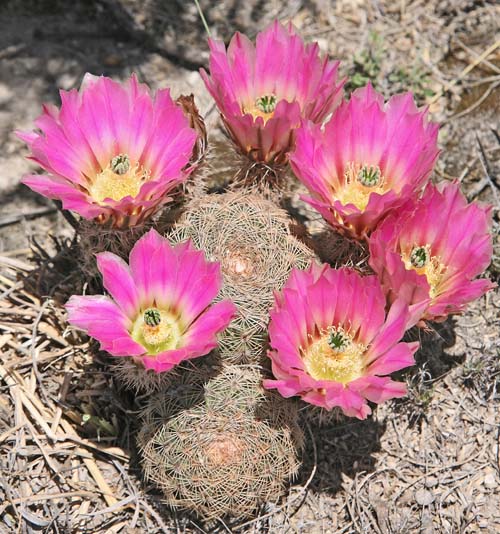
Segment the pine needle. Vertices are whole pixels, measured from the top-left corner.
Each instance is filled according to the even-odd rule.
[[[206,32],[209,38],[211,38],[211,33],[204,15],[198,0],[194,0],[194,2],[196,6],[202,22]]]

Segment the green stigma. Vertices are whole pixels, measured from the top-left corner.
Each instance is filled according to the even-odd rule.
[[[417,268],[421,268],[425,266],[428,262],[430,258],[430,254],[428,248],[424,246],[417,246],[412,249],[410,256],[410,262],[413,267]]]
[[[277,98],[274,94],[265,95],[260,97],[256,99],[255,104],[257,108],[261,111],[265,113],[270,113],[274,112],[277,102]]]
[[[120,154],[112,158],[110,165],[111,169],[115,174],[122,175],[126,174],[130,168],[130,160],[127,154]]]
[[[332,327],[327,342],[330,348],[335,352],[342,352],[348,347],[350,343],[350,339],[343,330],[344,329]]]
[[[370,166],[364,165],[359,171],[357,175],[358,181],[363,185],[367,187],[372,187],[376,186],[379,182],[381,178],[381,172],[379,166]]]
[[[158,326],[161,322],[161,316],[160,311],[154,308],[149,308],[151,309],[147,309],[144,313],[144,323],[149,326],[151,327]]]

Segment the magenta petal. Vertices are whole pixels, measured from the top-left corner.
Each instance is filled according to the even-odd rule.
[[[357,392],[352,390],[348,387],[345,387],[341,384],[334,384],[326,389],[325,398],[325,403],[329,410],[335,407],[341,408],[344,413],[349,416],[356,417],[360,419],[364,419],[371,413],[371,409],[367,405],[365,399]]]
[[[111,354],[115,356],[140,356],[145,354],[146,350],[143,346],[133,340],[128,332],[126,333],[129,335],[124,335],[121,337],[115,337],[111,342],[101,343],[102,349],[107,351]],[[96,339],[98,339],[96,335]]]
[[[157,373],[165,372],[171,370],[173,367],[186,359],[196,357],[190,354],[186,347],[181,349],[176,349],[164,352],[154,356],[145,356],[141,358],[141,360],[146,369],[154,370]]]
[[[288,398],[295,396],[301,393],[299,385],[295,380],[278,380],[264,379],[263,384],[264,388],[269,389],[277,389],[283,397]]]
[[[139,311],[140,305],[140,296],[128,266],[123,260],[114,254],[108,252],[104,252],[96,255],[98,268],[103,277],[103,285],[127,316],[131,319],[135,319]]]
[[[237,314],[237,308],[231,301],[225,300],[212,305],[195,320],[190,326],[185,335],[184,342],[186,347],[195,347],[216,344],[216,335],[226,328],[230,322]]]
[[[129,319],[112,300],[104,296],[72,296],[66,304],[68,315],[68,323],[86,331],[88,335],[101,342],[101,348],[116,356],[127,356],[144,354],[145,349],[131,338],[128,329],[131,324]]]
[[[65,306],[68,313],[68,321],[75,326],[84,330],[88,330],[92,324],[100,322],[113,322],[121,327],[128,328],[131,324],[130,320],[110,298],[105,296],[100,295],[98,296],[72,296],[68,301]]]
[[[93,204],[89,201],[89,197],[84,193],[77,189],[67,181],[57,177],[42,175],[28,175],[23,178],[22,182],[33,190],[46,197],[62,201],[63,208],[79,213],[83,218],[93,218],[103,211],[100,207]]]
[[[359,380],[356,385],[365,397],[372,402],[380,403],[393,398],[399,398],[405,396],[407,393],[407,388],[406,384],[400,382],[396,382],[387,377],[378,377],[370,376]]]
[[[387,375],[391,373],[413,365],[415,362],[413,355],[419,347],[418,341],[413,343],[400,343],[394,346],[372,363],[370,365],[368,369],[369,373],[375,375]]]
[[[171,258],[166,254],[162,254],[165,240],[153,229],[152,229],[137,241],[131,251],[129,260],[131,277],[139,295],[141,307],[145,308],[152,305],[157,291],[160,287],[156,278],[163,279],[164,275],[163,271],[159,268],[159,264],[169,260]]]
[[[407,328],[409,319],[409,314],[408,307],[403,300],[397,300],[391,307],[385,323],[376,339],[370,347],[367,354],[367,362],[372,362],[379,355],[383,354],[398,342],[403,336]]]

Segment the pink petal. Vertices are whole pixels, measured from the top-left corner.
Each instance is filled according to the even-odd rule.
[[[414,365],[415,361],[413,356],[419,347],[418,341],[413,343],[400,343],[395,345],[384,354],[371,363],[368,369],[369,375],[387,375],[391,373],[405,368]]]
[[[198,351],[210,346],[210,350],[217,344],[216,335],[225,329],[233,318],[237,315],[237,308],[231,301],[225,300],[212,305],[195,320],[190,326],[184,337],[184,343],[186,348],[192,348]]]
[[[128,265],[120,258],[114,254],[107,252],[96,254],[98,268],[102,275],[103,279],[103,285],[126,315],[131,319],[134,320],[139,312],[141,299]]]
[[[110,298],[103,296],[72,296],[66,304],[68,315],[68,323],[86,331],[88,335],[99,341],[102,349],[116,356],[140,355],[144,353],[145,349],[131,339],[128,329],[131,325],[130,320]]]

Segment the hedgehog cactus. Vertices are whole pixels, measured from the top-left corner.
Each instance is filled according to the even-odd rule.
[[[468,203],[457,183],[435,186],[428,183],[438,155],[438,126],[428,121],[428,111],[416,108],[412,93],[392,96],[388,102],[369,85],[353,92],[348,101],[342,102],[343,81],[337,81],[338,62],[320,56],[318,44],[306,44],[291,26],[275,22],[257,34],[255,45],[237,32],[227,47],[222,42],[210,40],[210,75],[202,71],[204,83],[215,101],[230,139],[207,148],[207,131],[191,95],[173,100],[167,88],[153,93],[133,75],[125,82],[85,75],[80,91],[61,91],[61,107],[45,106],[32,131],[18,133],[44,174],[27,175],[22,182],[70,211],[79,249],[74,266],[85,274],[86,295],[73,295],[66,303],[68,323],[92,336],[115,361],[113,372],[119,382],[136,393],[142,409],[138,441],[145,478],[159,487],[169,505],[187,509],[209,520],[250,516],[260,505],[280,498],[286,484],[297,472],[303,437],[298,424],[298,402],[310,404],[309,421],[319,424],[349,417],[367,418],[378,403],[406,395],[407,386],[396,373],[414,364],[418,342],[403,341],[407,329],[426,320],[443,320],[495,286],[489,280],[477,278],[492,260],[491,207]],[[289,214],[269,200],[298,187],[287,174],[291,169],[310,195],[301,198],[318,212],[301,217],[309,233],[302,237],[325,264],[314,263],[315,254],[292,232]],[[315,223],[320,214],[327,223],[320,231]],[[293,205],[303,216],[306,203]]]
[[[268,311],[273,302],[273,291],[281,288],[285,283],[292,268],[307,268],[313,253],[291,234],[289,228],[290,221],[286,212],[259,196],[247,193],[227,193],[220,195],[209,195],[192,201],[168,238],[176,244],[190,237],[195,247],[204,250],[209,261],[220,261],[223,283],[219,297],[229,299],[236,304],[239,314],[219,337],[219,350],[224,360],[233,363],[258,363],[267,338]]]
[[[168,391],[152,399],[144,413],[142,427],[138,440],[143,456],[142,462],[146,478],[159,486],[169,505],[189,509],[206,519],[214,519],[229,515],[241,518],[250,515],[261,504],[279,498],[287,481],[295,475],[299,466],[297,451],[301,446],[302,436],[297,425],[297,411],[294,404],[262,390],[260,373],[255,367],[228,367],[222,374],[211,380],[202,388],[199,384],[192,389]],[[204,402],[200,402],[200,396],[204,396]]]
[[[146,223],[136,226],[125,231],[96,224],[93,220],[80,219],[78,226],[78,244],[77,251],[80,269],[86,282],[96,289],[101,289],[100,273],[96,261],[96,255],[102,252],[110,252],[125,260],[127,260],[132,249],[137,240],[145,234],[151,227],[150,223]]]
[[[142,393],[148,395],[166,389],[174,381],[178,378],[178,374],[173,370],[168,373],[157,373],[152,370],[145,369],[142,365],[136,363],[132,357],[127,357],[123,358],[116,358],[112,366],[112,372],[118,381],[124,388],[132,390],[136,394]]]

